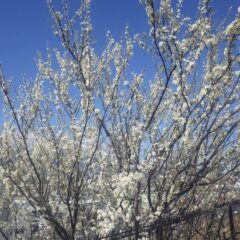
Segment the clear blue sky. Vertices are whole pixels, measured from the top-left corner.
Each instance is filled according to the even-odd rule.
[[[53,36],[50,22],[50,18],[45,0],[0,0],[0,61],[3,65],[7,76],[12,77],[18,82],[25,73],[30,76],[33,76],[36,70],[35,65],[35,60],[38,52],[45,53],[46,46],[55,47],[59,46],[58,39]],[[137,0],[92,0],[92,16],[95,38],[98,41],[96,46],[100,49],[104,46],[105,34],[108,29],[112,32],[114,37],[119,37],[123,31],[126,24],[128,24],[132,33],[138,32],[146,29],[146,24],[144,10]],[[229,7],[233,6],[232,17],[236,14],[236,9],[240,4],[240,0],[214,0],[213,5],[219,18],[225,15]],[[185,0],[185,15],[193,16],[197,0]],[[77,9],[81,0],[70,0],[73,9]],[[62,2],[59,0],[55,0],[55,2]]]

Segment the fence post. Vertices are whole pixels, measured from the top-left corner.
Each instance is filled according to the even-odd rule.
[[[231,239],[233,240],[237,240],[236,237],[234,223],[234,219],[232,205],[230,205],[228,210],[229,218],[230,227],[231,235]]]
[[[163,236],[163,228],[162,224],[158,226],[155,233],[156,233],[156,239],[154,240],[163,240],[164,239]]]

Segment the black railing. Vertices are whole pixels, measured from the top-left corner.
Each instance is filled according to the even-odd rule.
[[[205,210],[199,210],[185,213],[178,216],[171,217],[165,218],[160,218],[153,223],[148,225],[139,225],[138,229],[130,228],[120,232],[115,232],[107,236],[98,239],[124,239],[128,240],[137,239],[166,240],[215,240],[219,239],[225,240],[229,239],[235,240],[240,239],[240,200],[235,201],[229,202],[221,204],[216,204],[213,208]]]

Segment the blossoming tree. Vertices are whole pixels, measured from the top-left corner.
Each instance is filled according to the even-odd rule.
[[[21,237],[48,239],[92,239],[132,227],[138,239],[141,225],[153,223],[159,219],[182,214],[188,211],[207,208],[218,202],[229,201],[237,197],[239,178],[239,119],[240,62],[239,47],[240,19],[239,13],[229,25],[224,23],[218,28],[214,27],[212,14],[208,0],[200,0],[196,19],[192,20],[182,15],[182,0],[174,4],[169,0],[140,0],[148,17],[149,33],[140,33],[131,38],[127,27],[121,41],[117,42],[108,33],[106,46],[102,54],[97,54],[94,48],[90,15],[90,0],[83,0],[81,6],[74,16],[69,17],[67,5],[62,12],[56,10],[52,2],[48,2],[54,25],[54,30],[62,44],[62,50],[48,50],[47,60],[39,57],[38,64],[39,71],[34,81],[25,80],[15,96],[11,89],[11,84],[5,77],[2,68],[0,76],[0,87],[5,104],[4,109],[3,126],[0,133],[0,161],[1,193],[0,204],[1,212],[0,233],[4,239],[13,239]],[[147,82],[144,73],[128,74],[129,59],[134,59],[134,50],[138,46],[153,58],[151,64],[155,66],[154,78]],[[80,28],[75,26],[80,22]]]

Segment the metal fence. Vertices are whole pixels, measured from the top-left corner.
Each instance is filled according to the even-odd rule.
[[[147,239],[154,240],[220,240],[240,240],[240,200],[235,201],[221,204],[216,204],[213,208],[206,210],[201,210],[189,212],[181,215],[169,218],[165,218],[159,219],[150,225],[145,225],[139,226],[138,231],[134,228],[130,229],[117,233],[113,233],[110,235],[99,239],[123,239],[128,240],[139,239],[143,240]]]
[[[139,225],[138,228],[130,228],[120,232],[114,232],[107,236],[93,238],[97,240],[136,240],[240,240],[240,200],[221,204],[216,204],[213,208],[205,210],[199,210],[185,213],[178,216],[164,218],[160,218],[153,223],[148,225]],[[31,237],[27,237],[23,239],[34,239]],[[19,232],[15,232],[17,235]],[[5,239],[8,239],[7,235]],[[53,239],[58,239],[57,237]]]

